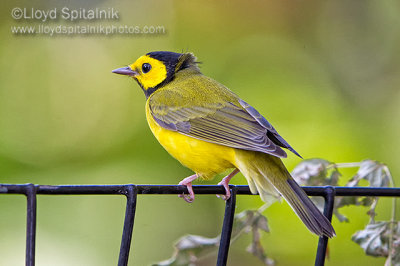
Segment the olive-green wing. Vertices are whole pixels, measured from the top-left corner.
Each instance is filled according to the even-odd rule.
[[[258,151],[281,157],[287,157],[286,153],[280,148],[282,147],[290,149],[298,155],[265,119],[252,107],[240,99],[231,102],[223,101],[216,101],[216,99],[211,99],[206,103],[202,102],[200,106],[188,106],[186,103],[191,99],[185,99],[185,96],[181,94],[177,95],[170,91],[164,96],[160,90],[158,97],[150,97],[149,102],[150,112],[157,123],[162,127],[191,137],[209,142],[240,149]],[[168,97],[172,97],[174,104],[169,106],[164,98],[161,102],[156,99],[163,96]],[[182,103],[182,108],[175,100],[179,98]]]

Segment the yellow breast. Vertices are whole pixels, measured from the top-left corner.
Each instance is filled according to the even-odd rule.
[[[204,179],[211,179],[217,174],[222,172],[227,169],[236,167],[233,165],[235,153],[233,148],[207,142],[184,135],[177,132],[165,129],[158,125],[150,113],[149,105],[149,101],[146,102],[146,117],[151,130],[154,135],[161,145],[175,158],[182,164],[192,170]]]

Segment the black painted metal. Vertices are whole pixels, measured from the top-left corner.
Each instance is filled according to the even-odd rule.
[[[34,185],[38,194],[61,194],[65,195],[72,194],[91,194],[95,195],[106,194],[124,194],[124,190],[127,185],[61,185],[57,186],[45,185]],[[377,196],[398,197],[400,194],[400,188],[382,188],[360,187],[334,187],[336,192],[336,196]],[[185,186],[173,185],[136,185],[139,194],[176,194],[187,193],[187,190]],[[226,192],[222,186],[210,185],[195,185],[193,187],[195,194],[222,194]],[[0,194],[25,194],[26,186],[31,184],[0,184]],[[303,188],[309,196],[323,196],[328,186],[317,186],[313,187],[305,186]],[[237,193],[239,195],[251,195],[249,187],[244,185],[236,185]]]
[[[231,196],[226,202],[225,213],[224,217],[222,230],[221,232],[220,243],[217,260],[217,266],[223,266],[227,264],[228,255],[230,244],[231,235],[233,226],[234,217],[236,202],[236,189],[234,186],[230,186]]]
[[[36,197],[36,187],[32,184],[24,185],[26,189],[27,205],[27,218],[26,241],[26,266],[35,266],[35,252],[36,230],[36,208],[37,204]]]
[[[124,266],[128,265],[129,252],[130,250],[132,234],[133,229],[136,206],[137,194],[137,190],[135,185],[128,185],[126,189],[126,193],[127,201],[125,216],[123,232],[120,249],[119,259],[118,262],[118,266]]]
[[[118,262],[118,266],[124,266],[128,264],[129,254],[133,229],[137,198],[137,194],[180,194],[188,192],[185,186],[173,185],[135,185],[131,184],[125,185],[64,185],[58,186],[23,184],[0,184],[0,194],[19,194],[26,195],[27,199],[27,224],[26,247],[26,266],[35,266],[36,213],[36,202],[37,194],[56,195],[125,195],[127,200],[124,225]],[[331,221],[333,210],[335,196],[369,196],[392,197],[400,197],[400,188],[381,188],[359,187],[338,187],[303,187],[306,192],[309,196],[321,196],[325,198],[324,213]],[[236,186],[230,185],[232,196],[226,203],[225,213],[221,235],[220,246],[217,261],[218,266],[226,265],[228,254],[236,201],[236,195],[250,195],[251,193],[248,186]],[[214,186],[202,185],[193,187],[195,194],[224,194],[226,190],[221,186]],[[320,238],[318,245],[315,264],[319,266],[324,265],[326,251],[327,249],[328,238]]]
[[[325,188],[324,201],[325,199],[324,210],[324,215],[331,221],[332,219],[334,203],[335,193],[335,188],[329,186]],[[328,237],[324,236],[323,237],[319,237],[319,241],[317,249],[317,253],[315,261],[315,266],[320,266],[324,265],[326,254],[328,242]]]

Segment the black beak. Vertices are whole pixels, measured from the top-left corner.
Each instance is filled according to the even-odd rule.
[[[139,73],[133,70],[128,66],[127,67],[117,68],[119,69],[112,70],[112,74],[113,73],[124,75],[131,76],[133,77],[137,75]]]

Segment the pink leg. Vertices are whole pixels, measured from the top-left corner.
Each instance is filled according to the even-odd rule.
[[[191,203],[194,201],[195,195],[193,191],[192,184],[191,185],[192,181],[193,181],[198,178],[198,175],[196,174],[193,175],[188,177],[184,179],[180,182],[179,181],[179,185],[183,185],[187,187],[189,194],[190,195],[186,195],[184,194],[178,196],[182,198],[186,201],[186,202]]]
[[[219,185],[223,185],[224,189],[225,187],[226,194],[224,195],[222,195],[222,197],[224,200],[228,200],[230,198],[230,194],[229,183],[232,177],[236,175],[239,171],[240,170],[236,169],[235,170],[221,180],[222,181],[217,184]],[[219,197],[218,194],[217,197]]]

